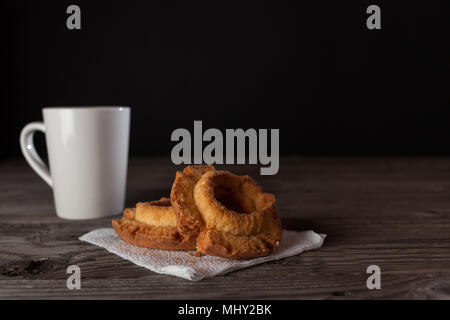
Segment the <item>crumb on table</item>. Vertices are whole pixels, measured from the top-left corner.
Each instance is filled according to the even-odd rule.
[[[189,252],[189,256],[190,255],[194,257],[201,257],[202,255],[202,253],[198,251],[194,251],[196,252]]]

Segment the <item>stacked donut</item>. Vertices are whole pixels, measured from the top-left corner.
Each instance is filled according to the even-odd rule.
[[[112,221],[113,228],[119,236],[128,243],[151,248],[167,250],[195,250],[199,253],[233,259],[249,258],[267,255],[279,246],[282,235],[281,222],[275,207],[275,197],[271,194],[264,193],[254,180],[248,176],[238,176],[228,171],[215,170],[214,166],[204,165],[186,167],[182,172],[177,172],[171,191],[170,198],[163,198],[157,201],[138,203],[135,208],[125,210],[121,219]]]

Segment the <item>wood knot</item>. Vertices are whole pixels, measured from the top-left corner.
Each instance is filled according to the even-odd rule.
[[[428,283],[420,287],[416,288],[413,294],[414,298],[419,299],[447,300],[450,299],[450,280],[445,279],[445,280]]]
[[[51,264],[48,258],[40,258],[40,259],[22,262],[7,263],[0,266],[0,274],[9,277],[13,277],[27,275],[32,275],[40,273],[43,271],[48,269]]]
[[[343,290],[345,291],[335,291],[331,293],[334,296],[338,297],[351,296],[352,294],[352,292],[348,290]]]

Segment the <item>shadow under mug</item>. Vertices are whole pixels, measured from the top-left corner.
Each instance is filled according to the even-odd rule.
[[[130,107],[52,107],[43,109],[43,122],[33,122],[24,127],[20,135],[20,145],[24,156],[28,163],[47,184],[53,189],[56,211],[57,215],[62,218],[75,220],[99,218],[118,214],[124,209],[125,200],[130,122]],[[48,168],[39,156],[33,143],[33,137],[36,130],[45,133],[50,168]]]

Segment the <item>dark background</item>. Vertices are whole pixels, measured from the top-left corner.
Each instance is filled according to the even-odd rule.
[[[371,154],[388,155],[450,154],[449,103],[450,49],[450,14],[444,6],[445,1],[312,1],[308,3],[299,0],[296,5],[275,1],[266,2],[184,1],[180,3],[165,1],[24,1],[2,0],[0,4],[1,66],[2,87],[0,140],[2,156],[18,156],[20,152],[18,141],[20,130],[26,123],[42,119],[41,108],[45,106],[76,105],[128,105],[132,107],[132,122],[130,151],[131,155],[169,155],[174,143],[170,142],[171,132],[180,126],[192,130],[194,120],[203,120],[203,128],[280,128],[280,153],[285,154],[316,154],[335,155]],[[366,7],[377,3],[382,9],[382,30],[371,31],[366,28]],[[66,7],[74,3],[81,7],[82,30],[73,31],[66,29]],[[41,135],[37,143],[44,144]]]

